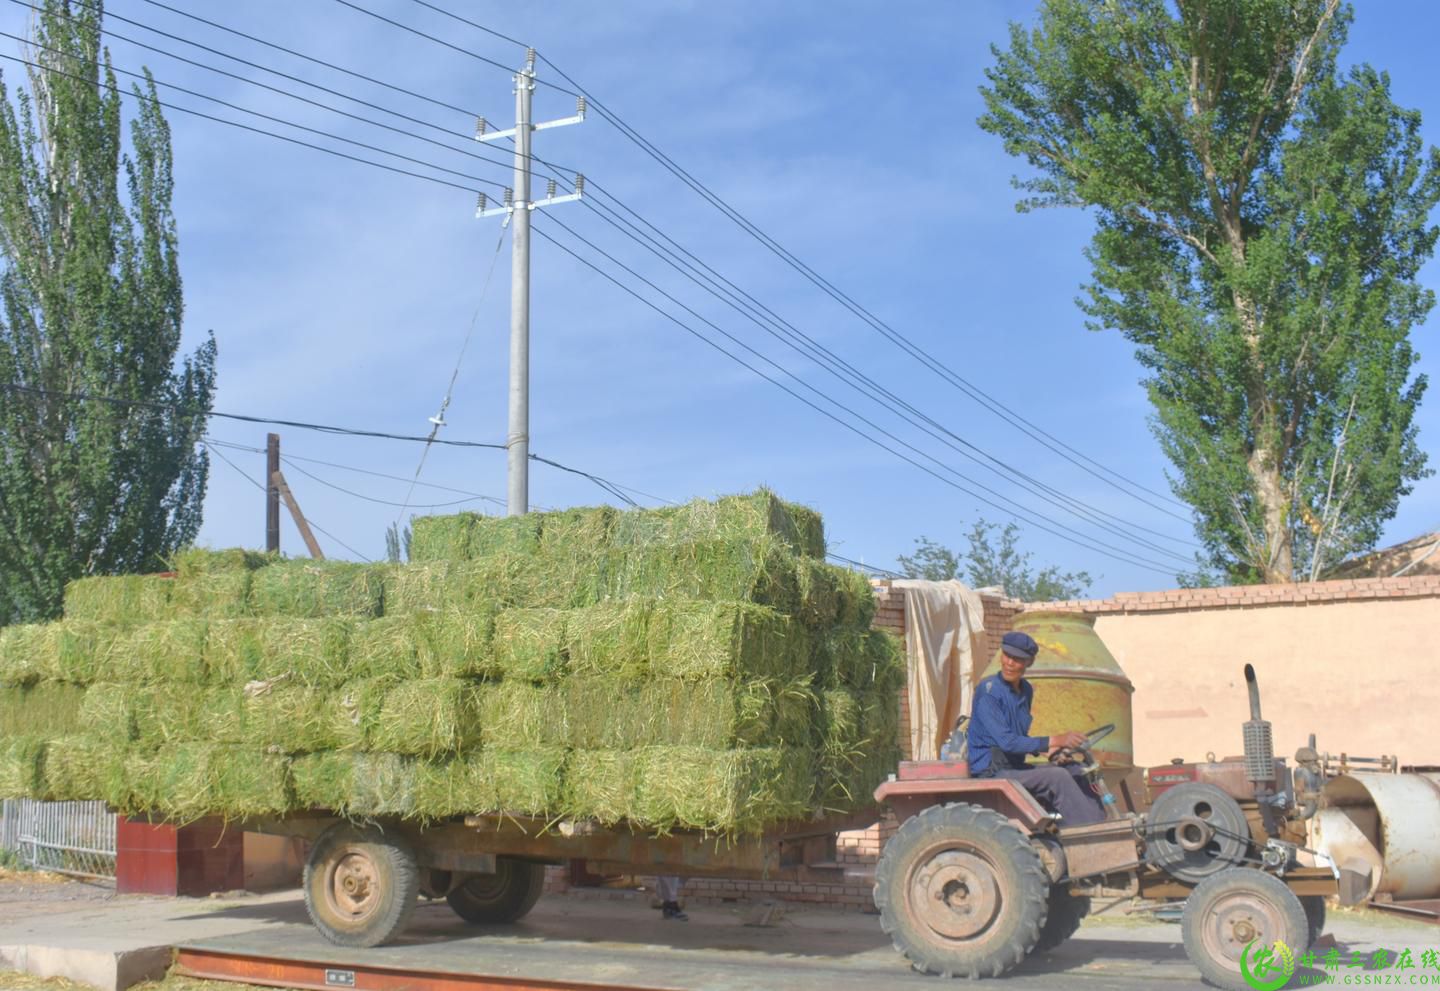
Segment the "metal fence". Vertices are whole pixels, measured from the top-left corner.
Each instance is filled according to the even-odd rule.
[[[116,862],[116,817],[103,802],[44,802],[25,799],[5,799],[0,810],[0,848],[14,852],[25,864],[38,869],[86,877],[114,878]]]

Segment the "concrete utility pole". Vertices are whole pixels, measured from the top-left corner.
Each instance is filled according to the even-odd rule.
[[[507,512],[512,516],[528,513],[530,284],[530,210],[579,199],[583,192],[583,176],[575,176],[574,193],[556,197],[556,182],[550,179],[545,200],[531,201],[532,153],[533,131],[583,122],[585,114],[585,98],[579,96],[576,115],[537,124],[532,123],[532,103],[536,82],[534,48],[528,49],[525,67],[515,75],[516,119],[515,128],[487,133],[487,123],[483,117],[478,120],[476,140],[489,141],[514,137],[514,187],[505,191],[504,205],[487,209],[487,196],[480,194],[476,217],[485,217],[504,214],[512,224],[512,268],[509,413],[507,440]]]

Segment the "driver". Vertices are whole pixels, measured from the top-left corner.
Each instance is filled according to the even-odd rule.
[[[1026,766],[1027,755],[1086,745],[1087,735],[1074,731],[1048,736],[1029,736],[1034,688],[1023,676],[1038,654],[1039,646],[1031,636],[1017,631],[1005,634],[1001,642],[1001,673],[983,679],[976,688],[968,731],[968,752],[972,777],[1003,777],[1013,779],[1028,790],[1040,803],[1060,815],[1063,827],[1097,823],[1106,818],[1099,798],[1091,788],[1078,764]]]

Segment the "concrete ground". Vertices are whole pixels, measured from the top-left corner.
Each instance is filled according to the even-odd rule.
[[[346,963],[597,983],[616,982],[683,991],[852,991],[936,987],[935,980],[912,973],[881,932],[876,916],[791,906],[763,927],[755,906],[692,907],[688,923],[662,921],[645,895],[603,899],[581,895],[547,895],[523,922],[507,927],[467,927],[442,903],[422,904],[408,933],[396,946],[343,952],[321,940],[308,923],[298,892],[210,899],[170,899],[113,895],[107,888],[68,881],[36,881],[0,876],[0,966],[41,975],[62,975],[112,989],[164,974],[173,945],[184,944],[259,955]],[[1118,914],[1088,918],[1077,936],[1054,952],[1032,958],[996,986],[1018,991],[1065,986],[1099,989],[1204,988],[1184,954],[1178,925]],[[1344,953],[1410,949],[1417,965],[1426,949],[1440,950],[1440,927],[1366,912],[1333,912],[1328,932]],[[1340,968],[1340,981],[1358,976],[1363,972]]]

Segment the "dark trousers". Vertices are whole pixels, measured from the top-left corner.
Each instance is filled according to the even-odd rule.
[[[1105,817],[1102,804],[1088,782],[1083,779],[1080,766],[1071,764],[1040,766],[1016,770],[996,770],[995,775],[1016,781],[1049,810],[1060,814],[1062,827],[1086,825],[1101,822]]]

